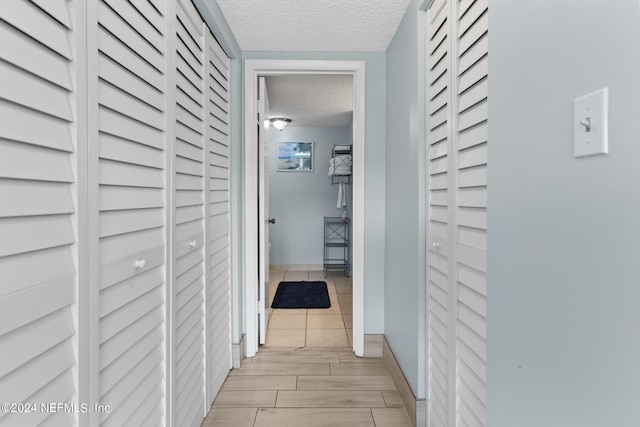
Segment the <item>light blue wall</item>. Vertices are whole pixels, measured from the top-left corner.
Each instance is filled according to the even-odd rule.
[[[276,219],[276,224],[269,227],[271,248],[270,255],[270,264],[323,264],[323,216],[342,216],[342,209],[337,209],[338,185],[331,185],[331,178],[328,174],[329,161],[333,144],[349,144],[351,140],[348,127],[343,128],[329,127],[300,127],[290,126],[281,131],[271,127],[268,134],[269,155],[269,216]],[[312,172],[277,172],[277,143],[281,142],[314,142],[314,165]]]
[[[276,59],[365,61],[366,69],[365,107],[366,111],[365,128],[366,149],[365,156],[365,198],[366,220],[365,228],[364,281],[365,302],[364,307],[364,334],[384,334],[384,295],[385,259],[384,255],[385,239],[385,153],[386,54],[382,53],[334,52],[258,52],[244,51],[243,59]]]
[[[244,110],[243,106],[242,53],[216,1],[194,0],[194,3],[197,7],[216,38],[231,59],[231,74],[230,79],[231,87],[230,114],[231,122],[230,126],[231,152],[231,240],[232,264],[231,268],[232,282],[232,341],[239,344],[244,330],[243,298],[242,294],[243,272],[241,268],[242,252],[241,243],[243,239],[241,223],[242,201],[243,175],[242,171],[243,147],[243,124]]]
[[[490,7],[489,176],[488,307],[488,414],[490,427],[575,427],[628,426],[640,424],[640,196],[640,8],[638,0],[618,0],[607,3],[597,0],[515,2],[511,0],[492,0]],[[609,156],[577,159],[573,157],[573,99],[608,85],[610,93]]]
[[[385,325],[385,336],[416,397],[422,400],[425,396],[425,237],[425,114],[424,110],[425,76],[425,36],[424,13],[418,9],[421,2],[413,0],[410,5],[387,51],[386,180]]]

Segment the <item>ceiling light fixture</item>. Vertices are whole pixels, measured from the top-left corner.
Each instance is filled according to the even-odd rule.
[[[290,124],[292,120],[288,118],[278,117],[273,117],[275,118],[270,118],[269,120],[273,126],[281,131]]]

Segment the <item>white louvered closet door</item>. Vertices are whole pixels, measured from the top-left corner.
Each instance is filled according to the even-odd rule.
[[[450,16],[450,3],[446,0],[436,0],[428,11],[427,51],[428,83],[427,123],[428,217],[428,283],[427,287],[428,309],[427,317],[428,321],[428,407],[429,427],[450,427],[450,410],[452,394],[450,379],[450,373],[453,366],[451,313],[452,309],[451,262],[451,201],[452,187],[451,158],[452,154],[451,141],[451,39]]]
[[[97,126],[90,128],[90,141],[98,158],[98,195],[99,271],[99,361],[99,402],[110,407],[110,412],[99,414],[100,426],[134,426],[161,425],[164,419],[165,351],[166,342],[165,307],[166,286],[165,281],[166,228],[165,185],[166,116],[167,76],[165,64],[166,29],[165,6],[163,0],[100,0],[97,5],[97,54],[89,59],[96,61],[97,83]]]
[[[77,1],[49,1],[3,0],[0,6],[0,302],[0,402],[77,402],[76,378],[78,374],[76,354],[76,266],[74,255],[77,251],[74,225],[76,190],[74,166],[77,147],[77,84],[74,78],[77,58],[75,26]],[[38,412],[30,414],[0,412],[0,425],[15,426],[53,425],[74,426],[75,414]]]
[[[199,426],[205,414],[205,231],[205,75],[204,24],[190,0],[179,0],[176,9],[177,13],[175,47],[176,51],[175,98],[174,187],[174,221],[173,248],[174,259],[173,274],[173,326],[173,413],[174,425],[184,427]]]
[[[456,344],[457,426],[486,426],[486,350],[487,286],[486,278],[487,254],[487,170],[488,121],[488,0],[458,1],[457,12],[457,59],[456,63],[457,91],[456,105],[457,111],[455,149],[457,154],[456,167],[456,199],[455,260],[456,320],[457,340]]]
[[[429,178],[430,227],[429,298],[429,426],[486,426],[486,306],[487,174],[488,38],[488,0],[455,0],[448,3],[437,1],[432,4],[428,12],[429,102],[428,108]],[[437,100],[441,89],[445,84],[449,89],[446,95],[449,106],[446,126],[442,126],[443,137],[437,130],[443,121],[438,115],[440,104]],[[441,353],[445,348],[438,330],[447,331],[446,353],[448,357],[447,371],[441,372]],[[446,228],[440,227],[441,218],[435,207],[447,205]],[[435,264],[447,256],[447,274],[443,276]],[[439,66],[439,49],[450,52],[445,65]],[[441,307],[443,283],[448,292],[446,310]],[[439,179],[444,173],[448,175],[445,198]],[[445,137],[447,149],[433,150]],[[446,154],[448,159],[446,167],[438,161]],[[454,243],[450,245],[436,244],[442,240]],[[447,400],[441,386],[446,383]]]
[[[230,189],[229,86],[230,61],[211,33],[207,30],[206,39],[206,88],[207,110],[206,122],[207,188],[207,304],[208,402],[209,406],[220,389],[232,366],[231,356],[230,269]]]

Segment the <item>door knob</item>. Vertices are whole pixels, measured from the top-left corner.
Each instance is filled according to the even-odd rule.
[[[276,219],[274,218],[270,218],[266,221],[271,224],[275,224],[276,223]]]
[[[440,242],[434,241],[432,243],[432,247],[435,249],[439,249],[440,247]]]

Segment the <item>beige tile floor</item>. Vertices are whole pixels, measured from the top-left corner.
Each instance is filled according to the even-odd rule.
[[[329,272],[327,276],[321,271],[281,271],[271,270],[270,274],[269,291],[269,299],[271,303],[280,281],[326,281],[331,304],[329,309],[270,309],[266,342],[263,348],[286,348],[293,349],[304,348],[347,349],[352,347],[352,279],[342,272]]]
[[[407,427],[412,425],[402,405],[399,394],[391,377],[380,358],[356,358],[351,351],[299,349],[294,350],[263,348],[254,358],[244,359],[240,368],[231,371],[201,427]]]
[[[324,310],[307,309],[295,310],[271,310],[266,343],[254,358],[244,359],[239,369],[234,369],[227,378],[202,427],[403,427],[412,425],[403,407],[396,387],[380,358],[356,358],[351,351],[352,299],[351,279],[342,273],[331,273],[325,278],[323,272],[309,271],[271,271],[270,276],[270,302],[279,282],[285,280],[323,280],[327,282],[332,307]]]

